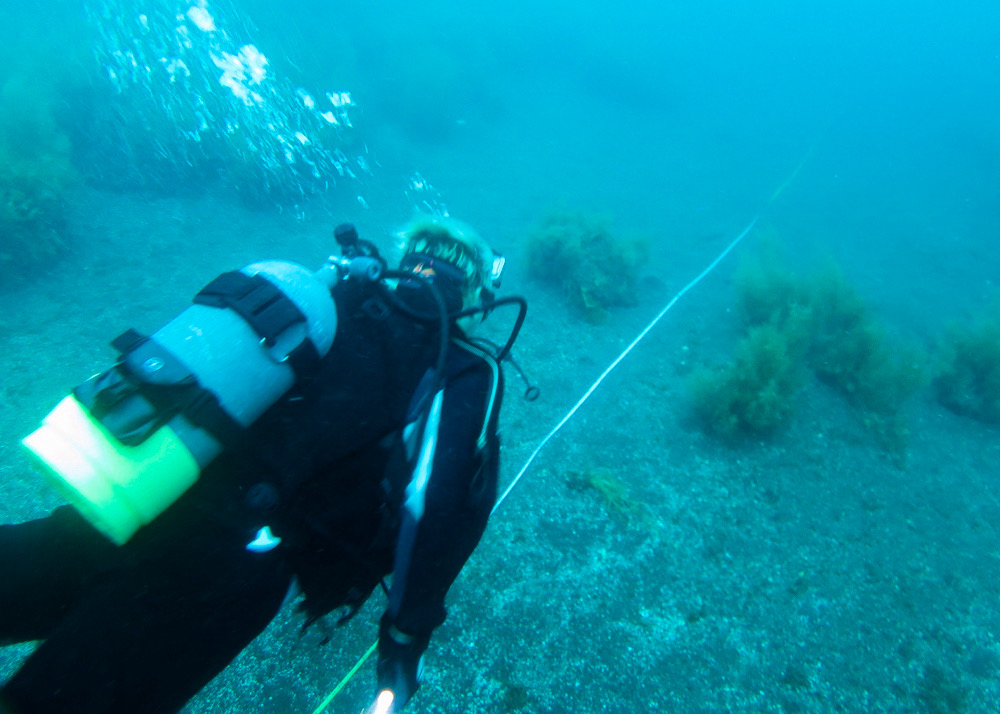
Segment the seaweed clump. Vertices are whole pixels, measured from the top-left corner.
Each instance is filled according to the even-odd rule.
[[[789,419],[795,407],[794,401],[804,383],[802,373],[810,371],[820,380],[837,390],[864,413],[865,423],[874,430],[878,438],[890,451],[901,452],[907,433],[901,407],[925,383],[923,357],[914,349],[893,340],[845,276],[835,268],[801,278],[786,270],[773,260],[745,265],[736,278],[741,311],[750,332],[737,349],[736,359],[725,369],[697,373],[691,385],[694,409],[709,431],[731,439],[739,434],[768,435]]]
[[[613,234],[606,219],[577,213],[561,212],[548,215],[529,237],[527,251],[529,269],[536,278],[559,289],[570,304],[581,311],[589,323],[600,324],[605,322],[611,308],[634,306],[639,269],[648,251],[647,243],[639,240],[623,240]]]
[[[800,349],[787,331],[770,322],[751,328],[748,334],[737,346],[734,358],[727,366],[717,369],[702,368],[693,375],[691,387],[696,414],[709,432],[731,441],[742,434],[768,435],[780,427],[792,413],[796,397],[803,385],[803,370]]]
[[[567,486],[572,490],[582,492],[589,492],[595,495],[604,508],[615,518],[628,523],[646,522],[650,516],[643,506],[630,496],[626,485],[615,471],[604,467],[589,467],[582,472],[572,471],[567,472],[566,479]]]
[[[897,414],[901,407],[925,382],[923,358],[915,349],[890,338],[885,328],[877,322],[873,314],[856,291],[838,270],[830,270],[815,281],[809,306],[810,318],[810,362],[818,378],[838,390],[856,405],[875,413],[885,415]]]
[[[970,327],[953,327],[946,339],[943,362],[934,380],[934,387],[937,398],[941,404],[956,413],[990,423],[1000,423],[1000,309],[991,315],[980,318]]]
[[[69,138],[55,123],[44,91],[34,87],[27,76],[7,80],[0,89],[0,212],[0,234],[4,238],[0,248],[0,265],[25,267],[56,256],[62,249],[66,224],[64,198],[66,191],[77,178],[71,163],[71,150]]]

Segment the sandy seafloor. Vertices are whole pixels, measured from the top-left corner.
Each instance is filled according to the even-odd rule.
[[[769,441],[726,446],[700,432],[689,419],[685,382],[694,364],[724,362],[741,334],[731,278],[742,257],[755,253],[758,237],[752,233],[728,260],[678,304],[548,446],[499,512],[449,597],[450,616],[431,644],[425,683],[408,712],[990,712],[1000,700],[1000,506],[995,489],[1000,453],[997,429],[950,414],[923,391],[907,408],[911,435],[905,459],[887,457],[853,408],[820,383],[810,383],[789,426]],[[504,483],[509,482],[544,435],[667,301],[741,230],[799,157],[787,155],[764,177],[730,184],[709,166],[692,182],[629,188],[594,180],[587,191],[559,187],[559,166],[537,177],[512,164],[499,171],[428,153],[417,166],[435,181],[454,211],[500,243],[512,259],[505,290],[527,295],[532,309],[515,353],[543,393],[535,404],[518,399],[523,387],[511,371],[502,421]],[[61,260],[32,274],[5,275],[0,297],[0,517],[9,522],[40,515],[58,502],[29,467],[17,443],[67,390],[113,358],[107,342],[128,327],[151,331],[185,307],[190,295],[218,273],[267,256],[318,266],[332,246],[330,229],[345,217],[382,242],[408,207],[370,197],[394,189],[372,180],[367,213],[349,196],[329,206],[310,205],[301,221],[288,212],[250,211],[225,198],[142,197],[82,190],[70,200],[71,245]],[[998,263],[964,197],[941,194],[936,202],[875,200],[863,188],[837,189],[845,167],[821,163],[807,168],[761,219],[760,229],[799,251],[833,255],[885,323],[931,350],[949,320],[967,320],[989,294]],[[551,205],[610,212],[623,231],[654,236],[656,245],[636,308],[616,310],[606,325],[590,325],[550,290],[528,279],[518,257],[525,235]],[[322,626],[299,637],[299,621],[289,610],[190,705],[187,712],[310,712],[372,642],[383,600],[375,595],[363,613],[321,647]],[[626,487],[631,509],[617,512],[594,491],[574,486],[573,473],[609,468]],[[373,666],[369,663],[334,702],[333,712],[358,712],[373,691]],[[3,649],[0,676],[8,676],[29,647]],[[502,336],[502,318],[486,335]]]

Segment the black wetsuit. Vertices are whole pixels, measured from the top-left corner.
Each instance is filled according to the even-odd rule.
[[[220,456],[186,494],[121,548],[113,546],[68,506],[41,520],[0,528],[0,641],[45,640],[0,692],[0,701],[17,712],[174,712],[229,663],[273,618],[296,582],[305,594],[303,605],[312,618],[344,606],[359,607],[386,574],[396,568],[384,621],[425,641],[444,618],[444,595],[481,537],[496,494],[498,451],[496,422],[503,391],[502,375],[493,359],[455,334],[449,346],[444,394],[428,421],[422,445],[413,444],[414,418],[421,413],[437,352],[437,330],[386,308],[371,288],[347,281],[335,290],[339,325],[335,342],[316,376],[287,395],[250,429],[242,446]],[[268,552],[251,552],[245,547],[265,524],[283,541]]]

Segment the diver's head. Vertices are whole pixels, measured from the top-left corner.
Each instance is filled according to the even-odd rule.
[[[495,253],[483,239],[468,225],[449,217],[421,215],[414,219],[401,232],[404,245],[404,255],[400,263],[400,270],[419,273],[432,280],[444,300],[449,314],[489,304],[493,298],[492,290],[498,286],[504,258]],[[468,335],[483,319],[485,315],[477,314],[458,318],[457,324]],[[416,286],[407,286],[413,297],[420,299],[419,293],[427,292]],[[433,303],[424,303],[434,312]]]

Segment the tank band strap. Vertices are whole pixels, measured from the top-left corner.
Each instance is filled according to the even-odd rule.
[[[273,346],[284,331],[293,325],[306,322],[306,318],[296,304],[282,291],[261,275],[250,276],[238,271],[231,271],[218,276],[194,297],[194,303],[214,307],[231,309],[242,317],[267,346]],[[319,367],[320,357],[311,339],[307,337],[287,355],[287,359],[299,383],[304,382],[314,375]]]
[[[249,276],[239,271],[230,271],[220,275],[199,292],[194,299],[194,303],[219,308],[229,308],[241,316],[269,347],[275,344],[278,336],[294,324],[306,322],[306,318],[296,305],[277,287],[260,275]]]

